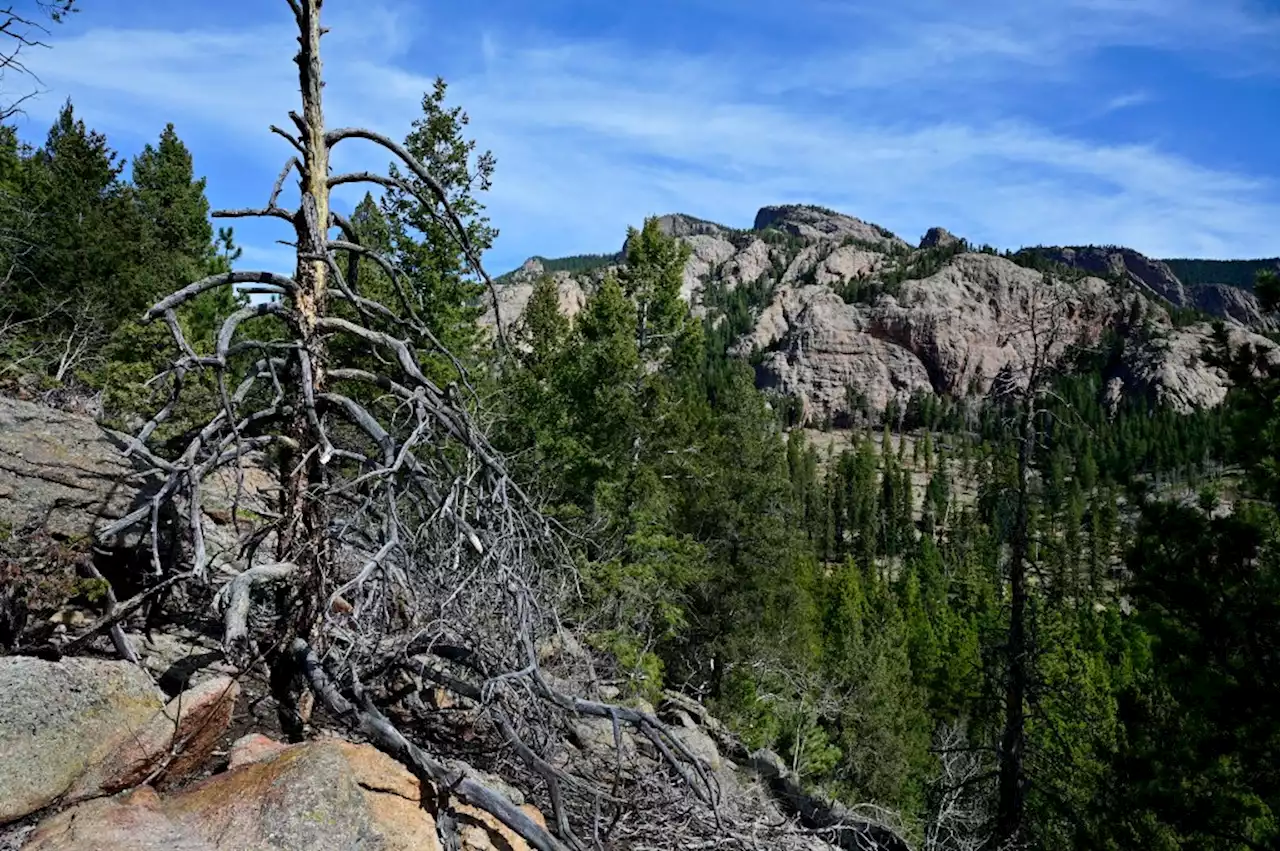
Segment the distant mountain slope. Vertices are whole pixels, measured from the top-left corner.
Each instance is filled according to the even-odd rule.
[[[1167,259],[1162,262],[1185,284],[1192,286],[1207,284],[1224,284],[1252,291],[1257,274],[1260,270],[1269,269],[1275,270],[1280,269],[1280,257],[1246,260]]]
[[[1032,248],[1000,253],[934,227],[915,246],[878,225],[823,208],[800,205],[762,207],[751,229],[736,229],[677,213],[660,217],[660,227],[690,246],[682,294],[733,354],[754,363],[759,385],[796,399],[809,423],[841,423],[920,393],[961,397],[988,393],[999,375],[1016,375],[1030,356],[1028,327],[1055,333],[1060,352],[1073,343],[1098,341],[1111,331],[1125,340],[1123,355],[1108,375],[1107,395],[1141,394],[1183,410],[1218,404],[1226,394],[1226,376],[1201,356],[1211,333],[1211,316],[1228,321],[1231,345],[1250,344],[1280,353],[1271,341],[1253,331],[1270,327],[1251,292],[1216,284],[1185,284],[1169,265],[1121,247]],[[504,325],[517,321],[539,276],[550,275],[557,283],[563,312],[574,315],[622,253],[547,260],[535,258],[505,277],[498,297]],[[1053,303],[1052,319],[1039,306]]]

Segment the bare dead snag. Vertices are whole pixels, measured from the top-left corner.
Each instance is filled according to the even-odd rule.
[[[562,629],[556,609],[577,581],[553,526],[517,483],[477,422],[464,370],[419,317],[410,278],[390,259],[363,245],[351,225],[329,209],[330,188],[348,183],[394,184],[424,205],[461,249],[475,277],[492,286],[465,228],[427,163],[380,134],[356,129],[325,131],[322,103],[320,0],[288,0],[298,26],[301,111],[290,114],[294,130],[271,128],[294,148],[264,207],[214,213],[289,222],[297,258],[292,277],[262,272],[228,272],[190,284],[157,303],[144,318],[166,322],[178,351],[165,374],[169,398],[128,447],[163,482],[150,502],[103,531],[113,533],[150,521],[153,570],[162,583],[176,581],[159,554],[162,508],[180,503],[196,582],[211,583],[201,506],[208,481],[220,472],[273,469],[280,506],[239,554],[239,572],[215,595],[227,655],[243,668],[267,660],[282,724],[292,737],[305,735],[304,690],[317,695],[328,710],[447,794],[489,811],[541,851],[595,848],[659,820],[671,846],[734,833],[715,776],[675,732],[650,713],[587,699],[590,660],[561,660],[545,671],[535,648]],[[420,723],[423,703],[405,681],[440,687],[474,707],[474,731],[502,771],[546,791],[555,837],[468,773],[457,771],[410,740],[390,719],[392,703]],[[196,352],[185,338],[176,312],[205,290],[246,285],[275,299],[243,308],[224,320],[212,352]],[[577,770],[562,761],[571,724],[585,717],[608,723],[618,755],[611,778]],[[220,407],[169,453],[148,448],[158,429],[175,417],[194,374],[212,377]],[[408,181],[367,174],[329,175],[333,147],[353,139],[379,147],[412,175]],[[624,778],[620,747],[625,728],[652,750],[654,770]],[[361,289],[359,271],[366,263],[386,273],[399,304],[383,304]],[[460,383],[441,386],[424,368],[426,352],[457,364]],[[300,198],[295,208],[280,205],[280,192],[294,174]],[[337,359],[348,350],[362,354],[358,364]],[[257,544],[274,538],[272,553]]]
[[[1029,578],[1034,568],[1030,532],[1031,490],[1039,432],[1038,424],[1045,414],[1045,400],[1066,347],[1078,341],[1067,339],[1063,332],[1065,315],[1071,308],[1070,298],[1054,292],[1052,281],[1046,273],[1042,288],[1033,291],[1026,324],[1010,330],[1009,338],[1022,337],[1028,341],[1029,351],[1017,368],[1007,371],[992,391],[1013,407],[1012,422],[1017,452],[1014,518],[1007,569],[1009,624],[1002,653],[1004,664],[1002,691],[1004,715],[997,748],[997,785],[994,823],[985,846],[998,851],[1016,846],[1023,841],[1029,784],[1026,749],[1027,708],[1034,699],[1036,653],[1030,601]]]

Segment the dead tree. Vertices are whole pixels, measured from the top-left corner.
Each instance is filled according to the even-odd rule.
[[[10,82],[14,76],[39,82],[26,63],[26,55],[31,49],[47,48],[47,44],[40,39],[49,32],[44,22],[57,23],[74,11],[77,0],[36,0],[34,9],[28,12],[20,11],[19,7],[11,4],[0,8],[0,123],[22,112],[23,103],[38,93],[33,90],[19,96],[10,90]]]
[[[420,318],[406,277],[392,260],[362,245],[353,227],[330,209],[330,191],[341,184],[363,183],[400,190],[423,205],[456,241],[476,277],[494,289],[432,169],[396,142],[369,129],[327,129],[322,106],[321,0],[288,0],[299,31],[298,67],[302,110],[289,113],[294,129],[270,128],[294,148],[264,207],[214,215],[269,217],[288,224],[297,256],[293,275],[232,270],[194,282],[158,302],[144,318],[168,323],[178,354],[162,378],[169,399],[128,447],[162,483],[149,503],[102,531],[106,537],[137,524],[150,524],[153,583],[215,586],[227,656],[244,671],[265,664],[283,721],[294,737],[306,734],[306,693],[314,694],[333,717],[363,734],[444,794],[488,810],[537,849],[603,847],[613,826],[634,830],[636,813],[644,811],[660,834],[712,837],[725,828],[717,808],[720,789],[709,770],[666,725],[645,711],[589,699],[590,679],[574,668],[547,670],[539,647],[562,632],[555,606],[574,581],[555,535],[476,424],[465,380],[442,387],[423,372],[421,354],[429,348],[448,355]],[[474,710],[475,724],[502,747],[514,772],[544,788],[554,826],[550,833],[467,771],[413,743],[391,718],[390,705],[414,705],[418,690],[442,688]],[[216,473],[272,465],[279,486],[276,515],[245,542],[229,578],[211,561],[201,516],[205,486]],[[662,770],[624,784],[585,775],[554,761],[570,718],[594,716],[610,726],[619,755],[623,729],[648,744]],[[176,312],[201,293],[230,286],[267,298],[239,309],[223,323],[211,352],[196,352],[185,338]],[[153,445],[158,431],[175,416],[196,375],[213,376],[219,410],[167,453]],[[333,148],[359,139],[390,155],[405,176],[330,173]],[[160,558],[161,512],[180,505],[191,557],[182,570]],[[398,303],[387,305],[361,294],[358,271],[372,263],[393,285]],[[355,345],[366,357],[357,365],[334,362],[334,340]],[[299,203],[283,207],[281,190],[296,172]],[[132,600],[121,603],[104,629],[140,604]]]
[[[935,733],[933,752],[938,756],[939,772],[931,790],[932,806],[924,831],[922,851],[979,851],[983,843],[983,830],[989,825],[988,797],[983,794],[983,784],[992,776],[986,763],[986,752],[972,747],[964,727],[959,724],[946,724]]]
[[[1025,321],[1012,328],[1001,343],[1019,342],[1023,355],[999,374],[991,389],[995,399],[1011,408],[1010,424],[1016,448],[1016,482],[1014,486],[1012,527],[1006,575],[1009,605],[1009,621],[1002,652],[1004,665],[1002,689],[1003,717],[997,749],[997,781],[995,821],[986,847],[1000,850],[1019,847],[1024,838],[1028,783],[1026,760],[1026,734],[1028,704],[1032,699],[1036,649],[1030,607],[1030,579],[1035,568],[1032,552],[1030,510],[1040,423],[1047,413],[1044,400],[1052,394],[1051,384],[1069,347],[1082,342],[1067,336],[1067,321],[1075,311],[1091,309],[1046,273],[1040,286],[1029,290]]]

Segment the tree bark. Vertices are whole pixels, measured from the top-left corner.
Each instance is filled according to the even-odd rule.
[[[266,653],[280,723],[291,740],[303,735],[296,706],[301,695],[296,664],[287,649],[293,639],[313,640],[332,560],[328,531],[329,520],[325,494],[328,443],[314,399],[325,390],[329,352],[318,322],[327,315],[328,299],[329,147],[325,139],[320,42],[323,31],[319,17],[323,0],[298,0],[293,5],[299,28],[299,50],[296,56],[302,100],[302,117],[295,116],[304,155],[299,171],[301,202],[293,219],[297,249],[295,306],[287,319],[299,344],[290,366],[291,419],[285,431],[294,448],[280,453],[281,519],[277,540],[277,561],[297,565],[298,580],[288,604],[279,643]]]
[[[328,356],[326,343],[318,328],[318,321],[327,314],[329,268],[326,260],[329,213],[329,154],[324,127],[320,49],[322,0],[300,0],[295,8],[298,17],[300,49],[296,57],[303,107],[299,128],[304,150],[300,186],[302,200],[293,222],[297,239],[295,314],[290,318],[301,346],[292,364],[292,417],[287,433],[297,448],[281,454],[282,518],[277,545],[278,561],[296,564],[300,575],[300,604],[291,627],[292,636],[309,640],[325,575],[329,575],[328,514],[324,500],[308,493],[313,490],[323,492],[326,476],[325,439],[314,399],[325,391]]]

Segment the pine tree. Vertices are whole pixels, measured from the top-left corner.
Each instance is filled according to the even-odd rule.
[[[391,176],[415,188],[416,196],[391,188],[381,203],[388,223],[396,261],[408,277],[420,315],[434,336],[465,362],[474,362],[474,350],[482,338],[477,321],[482,314],[483,285],[476,280],[466,255],[443,221],[440,203],[424,205],[417,198],[432,198],[432,193],[417,176],[402,174],[394,163],[389,169]],[[459,107],[446,107],[447,83],[437,77],[432,90],[422,96],[422,116],[415,120],[404,145],[415,156],[444,190],[451,207],[463,223],[471,245],[479,255],[492,246],[498,232],[490,224],[478,194],[489,191],[496,162],[490,151],[476,155],[476,142],[464,136],[470,117]],[[432,364],[447,376],[452,370],[450,364],[437,360]]]
[[[89,130],[67,101],[49,131],[44,145],[32,154],[22,172],[20,193],[24,204],[35,214],[27,218],[23,242],[32,249],[22,261],[20,285],[7,288],[15,318],[44,319],[41,323],[50,333],[76,341],[90,340],[100,344],[118,319],[140,314],[147,291],[128,278],[127,252],[136,227],[126,187],[119,179],[123,166],[103,135]]]
[[[658,218],[647,218],[641,230],[629,229],[625,248],[626,264],[620,276],[620,282],[625,292],[636,303],[637,319],[637,343],[642,357],[655,358],[679,331],[688,312],[687,305],[681,298],[684,268],[691,250],[686,243],[671,238],[662,232]]]
[[[198,279],[206,272],[213,258],[213,231],[209,219],[209,206],[205,193],[205,178],[195,178],[191,154],[177,135],[173,124],[167,124],[156,145],[148,144],[132,163],[131,181],[133,201],[137,208],[140,230],[136,242],[138,272],[148,305],[158,294],[170,291],[182,282]]]

